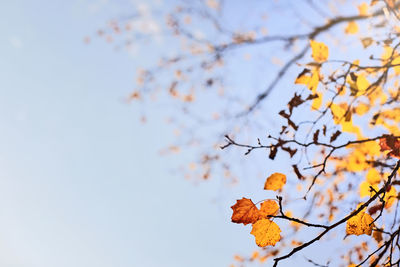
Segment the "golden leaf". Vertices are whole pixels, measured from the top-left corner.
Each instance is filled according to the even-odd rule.
[[[358,90],[362,92],[365,92],[370,85],[369,81],[364,77],[366,76],[360,75],[357,78],[356,85]]]
[[[385,195],[384,199],[386,203],[385,206],[386,209],[390,208],[394,203],[397,198],[397,192],[393,185],[389,187],[391,188],[385,193]]]
[[[364,2],[358,6],[359,14],[359,15],[364,16],[370,15],[369,14],[369,7],[367,3],[365,2]]]
[[[281,230],[277,224],[267,219],[262,219],[253,224],[253,228],[252,229],[251,234],[255,236],[255,241],[257,245],[261,247],[269,246],[273,246],[281,239],[280,234]]]
[[[286,183],[286,175],[285,175],[281,173],[274,173],[266,179],[266,181],[264,187],[265,190],[271,190],[276,191],[281,189]]]
[[[327,46],[323,43],[321,42],[317,42],[313,40],[310,40],[310,44],[312,51],[312,56],[315,61],[319,63],[326,61],[329,55],[329,50]]]
[[[379,183],[381,179],[381,175],[380,174],[376,169],[373,168],[369,170],[367,174],[366,179],[370,184],[377,184]]]
[[[355,216],[354,216],[347,221],[346,229],[346,233],[349,235],[363,235],[361,234],[371,235],[372,231],[373,223],[372,225],[373,219],[369,214],[368,214],[362,211]]]
[[[231,218],[232,222],[237,223],[242,223],[245,225],[247,224],[256,222],[259,218],[259,211],[258,209],[252,201],[251,199],[243,198],[239,200],[238,199],[235,205],[231,206],[233,213]]]
[[[276,201],[272,200],[267,200],[262,203],[261,202],[260,213],[260,218],[267,218],[268,215],[275,215],[278,213],[279,207]]]
[[[298,76],[295,81],[295,84],[303,84],[307,86],[313,93],[315,93],[318,86],[319,80],[319,74],[318,70],[314,69],[312,72],[308,69],[304,69]]]
[[[379,189],[376,185],[372,185],[372,184],[366,181],[363,181],[360,185],[360,196],[361,198],[365,197],[369,197],[373,195],[374,194],[373,190],[371,193],[370,187],[371,187],[376,191],[380,190]]]
[[[358,24],[354,21],[350,21],[345,29],[345,33],[350,34],[356,34],[359,30]]]
[[[316,110],[317,110],[321,107],[322,103],[322,94],[318,92],[317,91],[317,96],[319,97],[317,97],[314,99],[313,99],[311,107]]]

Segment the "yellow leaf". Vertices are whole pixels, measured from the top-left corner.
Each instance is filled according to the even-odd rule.
[[[360,103],[359,105],[355,107],[355,113],[361,116],[362,115],[363,115],[369,111],[370,107],[370,105],[364,103]]]
[[[356,34],[359,30],[358,24],[354,21],[350,21],[345,29],[345,33],[350,34]]]
[[[359,15],[364,16],[370,15],[369,14],[369,10],[368,10],[369,8],[368,4],[365,2],[364,2],[358,6],[359,13]]]
[[[367,174],[366,179],[370,184],[378,184],[380,182],[381,178],[381,176],[379,172],[375,169],[370,169]]]
[[[353,74],[349,76],[348,75],[347,82],[349,83],[351,92],[353,96],[359,96],[365,93],[365,91],[369,88],[370,84],[370,83],[366,78],[364,75],[358,74],[360,75]]]
[[[321,42],[317,42],[313,40],[310,40],[310,44],[312,51],[312,56],[315,61],[319,63],[326,61],[329,55],[329,50],[327,46],[323,43]]]
[[[317,110],[321,107],[322,103],[322,94],[318,92],[317,93],[318,97],[314,99],[313,98],[312,104],[312,108],[316,110]]]
[[[265,190],[272,190],[274,191],[279,190],[285,185],[286,181],[286,175],[285,175],[281,173],[274,173],[266,179],[266,181],[264,187]]]
[[[277,224],[267,219],[262,219],[253,224],[253,228],[252,229],[251,234],[255,236],[255,241],[257,245],[261,247],[269,246],[275,246],[275,244],[281,239],[280,234],[281,230]]]
[[[400,73],[400,56],[397,57],[392,60],[391,65],[397,65],[399,66],[394,66],[393,68],[395,72],[396,75],[399,75]]]
[[[259,218],[260,214],[258,209],[252,201],[251,199],[243,198],[239,200],[238,199],[236,204],[231,207],[233,211],[232,217],[231,218],[232,222],[237,223],[242,223],[245,225],[247,224],[256,222]]]
[[[262,203],[261,202],[260,213],[260,218],[267,218],[268,215],[275,215],[278,213],[279,207],[279,206],[276,201],[272,200],[267,200]]]
[[[368,214],[362,211],[355,216],[354,216],[347,221],[346,229],[346,233],[349,235],[363,235],[361,234],[371,235],[372,231],[373,223],[372,225],[373,219],[369,214]]]
[[[319,74],[318,70],[315,69],[311,72],[311,74],[309,69],[304,69],[298,76],[295,81],[295,84],[303,84],[307,86],[313,93],[315,93],[318,86],[319,80]]]
[[[365,78],[366,77],[362,75],[358,75],[357,78],[356,84],[358,91],[365,92],[370,85],[369,81]]]
[[[397,192],[393,185],[391,186],[389,191],[385,193],[385,195],[384,199],[386,203],[385,206],[386,209],[391,207],[397,198]]]
[[[376,185],[372,185],[372,184],[366,181],[363,181],[360,185],[360,196],[361,198],[365,197],[369,197],[373,195],[374,194],[373,190],[371,193],[370,187],[372,186],[372,188],[376,191],[380,190],[379,189]]]

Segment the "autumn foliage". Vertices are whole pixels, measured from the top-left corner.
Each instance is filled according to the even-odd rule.
[[[343,0],[321,1],[292,1],[291,5],[299,5],[300,9],[295,8],[291,17],[279,13],[289,12],[285,1],[269,1],[255,4],[251,1],[233,4],[228,1],[206,0],[195,4],[191,0],[166,12],[165,31],[177,47],[175,56],[161,55],[156,67],[138,70],[137,85],[128,100],[143,103],[153,98],[169,103],[175,113],[168,121],[176,127],[177,143],[166,148],[165,153],[177,154],[184,149],[196,152],[185,167],[179,169],[187,179],[224,179],[228,185],[236,185],[247,177],[256,178],[254,192],[264,189],[265,197],[257,199],[250,194],[236,196],[232,201],[231,222],[242,225],[238,230],[248,229],[255,239],[254,254],[235,257],[236,265],[243,265],[258,262],[276,266],[286,259],[302,260],[316,266],[398,266],[400,262],[400,216],[398,211],[400,183],[400,1],[390,0],[349,1]],[[314,252],[323,242],[331,244],[333,253],[325,253],[324,263],[314,261]],[[246,16],[249,28],[236,18],[241,10],[253,4],[251,20]],[[108,31],[103,30],[102,34],[122,38],[113,28],[123,29],[116,21]],[[146,34],[137,29],[138,41]],[[292,26],[284,31],[282,25],[291,22]],[[266,22],[269,15],[275,19],[270,23]],[[266,14],[257,13],[264,6]],[[199,35],[197,29],[206,29]],[[271,33],[263,25],[269,25]],[[250,168],[246,161],[254,163]]]

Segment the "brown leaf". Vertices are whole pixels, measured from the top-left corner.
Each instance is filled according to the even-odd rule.
[[[273,160],[274,159],[276,155],[278,150],[277,147],[274,146],[270,148],[270,151],[269,158]]]
[[[231,206],[233,213],[231,218],[232,222],[237,223],[242,223],[245,225],[250,223],[254,223],[258,220],[260,215],[258,209],[252,201],[251,199],[243,198],[239,200],[238,199],[235,205]]]
[[[283,150],[289,153],[290,157],[292,157],[296,154],[297,150],[298,149],[293,149],[289,147],[282,147],[282,151]]]
[[[318,139],[320,130],[319,129],[314,133],[313,137],[313,141],[314,143],[318,143]]]
[[[337,137],[342,133],[338,130],[331,136],[330,141],[331,143],[337,139]]]
[[[394,156],[395,157],[400,158],[400,140],[395,137],[396,136],[390,135],[384,135],[384,137],[380,139],[379,146],[380,144],[381,150],[381,151],[390,150],[391,150],[388,155],[390,156]]]
[[[297,166],[298,165],[292,165],[294,171],[299,180],[304,180],[304,177],[300,172]]]
[[[298,106],[305,102],[301,97],[302,96],[298,95],[295,93],[293,97],[288,103],[290,113],[292,113],[293,108]]]
[[[369,214],[373,215],[384,207],[383,206],[382,204],[378,204],[376,205],[375,205],[369,208],[368,210]]]

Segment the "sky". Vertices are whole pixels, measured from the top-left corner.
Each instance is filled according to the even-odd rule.
[[[137,69],[150,64],[153,55],[151,51],[133,49],[128,53],[116,51],[112,45],[100,40],[84,43],[85,36],[92,35],[111,18],[134,8],[143,8],[144,1],[73,0],[67,1],[33,0],[0,1],[0,122],[2,126],[0,133],[0,231],[0,266],[11,267],[88,267],[219,266],[230,266],[235,254],[250,255],[257,247],[248,227],[230,223],[231,206],[237,199],[251,194],[263,198],[265,193],[257,180],[250,180],[242,174],[245,183],[239,188],[227,189],[218,179],[197,183],[185,180],[182,174],[170,170],[175,165],[191,155],[160,156],[160,150],[174,140],[173,132],[166,123],[162,109],[146,109],[147,123],[140,123],[143,107],[125,101],[133,89]],[[313,256],[327,249],[330,244],[308,251]],[[251,23],[246,14],[238,24]],[[279,266],[292,266],[293,262],[287,261]],[[251,69],[243,76],[250,80]],[[267,162],[264,156],[256,164]],[[288,184],[298,180],[288,177]],[[159,5],[162,1],[153,0],[152,4]],[[287,101],[281,96],[277,103]],[[274,162],[264,168],[271,170]],[[271,105],[266,110],[277,108]]]
[[[0,266],[12,267],[94,266],[98,267],[159,266],[229,266],[235,253],[251,251],[255,246],[247,231],[238,231],[239,227],[230,223],[229,199],[220,200],[220,184],[216,181],[194,184],[169,170],[175,159],[170,157],[160,157],[159,150],[174,138],[169,132],[160,111],[149,111],[147,124],[139,122],[141,109],[124,101],[131,91],[136,67],[146,63],[146,56],[133,57],[114,51],[110,45],[100,42],[88,45],[83,42],[85,36],[93,32],[118,10],[105,2],[80,0],[64,1],[16,1],[0,1],[0,52],[0,121],[2,128],[0,135],[0,241]]]

